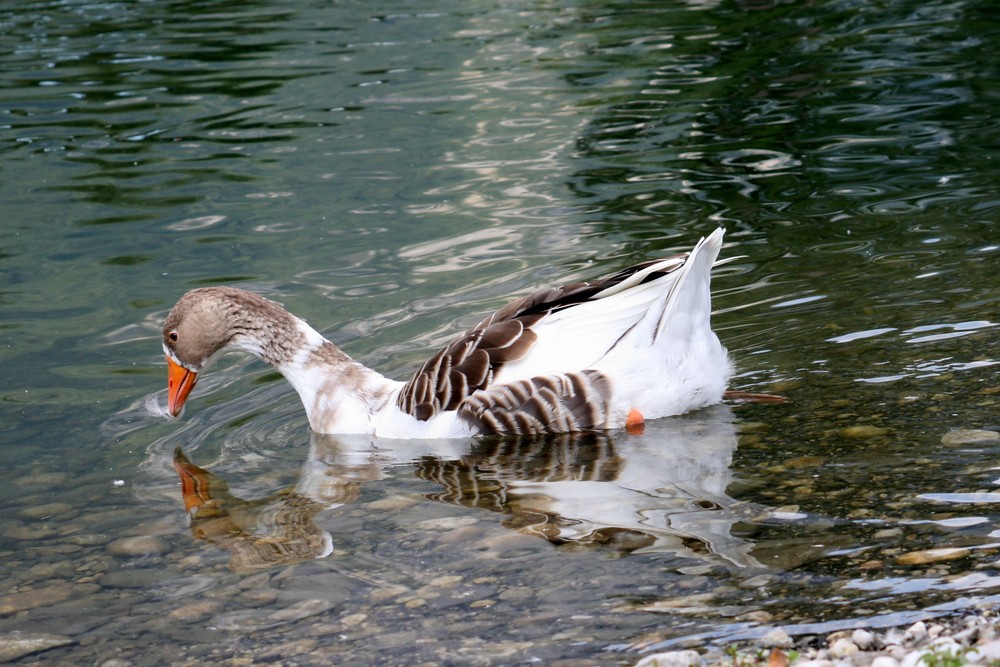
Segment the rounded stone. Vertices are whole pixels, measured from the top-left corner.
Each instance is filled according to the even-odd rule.
[[[903,532],[901,528],[897,527],[891,527],[893,528],[888,528],[877,531],[872,535],[873,539],[881,539],[892,538],[902,536]]]
[[[922,565],[960,559],[966,557],[971,552],[968,548],[941,548],[915,551],[906,553],[901,555],[897,558],[897,563],[903,565]]]
[[[121,568],[102,575],[99,580],[100,585],[106,589],[112,588],[117,589],[141,589],[158,584],[164,579],[163,573],[154,568]]]
[[[486,608],[494,606],[496,603],[496,601],[488,598],[484,599],[478,600],[471,602],[469,606],[471,608]]]
[[[767,648],[789,648],[793,646],[793,640],[783,628],[774,628],[768,632],[757,641],[758,645]]]
[[[52,634],[11,632],[0,635],[0,662],[11,662],[21,657],[72,643],[73,641],[70,637]]]
[[[783,465],[787,468],[792,469],[800,469],[820,466],[824,464],[826,460],[826,457],[820,456],[800,456],[785,461]]]
[[[155,536],[137,536],[121,538],[110,543],[107,548],[110,553],[116,556],[131,558],[165,554],[169,550],[169,546],[162,540]]]
[[[831,657],[838,659],[848,658],[859,652],[859,648],[852,640],[845,638],[839,638],[828,649]]]
[[[377,511],[383,512],[396,511],[407,509],[417,504],[416,500],[403,496],[391,496],[373,501],[367,505],[367,510],[372,512]]]
[[[899,662],[891,656],[884,655],[874,658],[869,667],[899,667]]]
[[[685,650],[681,651],[673,651],[656,654],[644,658],[634,667],[692,667],[700,664],[700,656],[696,651],[690,650]]]
[[[905,630],[905,636],[912,641],[919,641],[925,639],[928,635],[926,625],[923,621],[918,621]]]
[[[358,625],[367,620],[368,616],[364,613],[355,613],[342,617],[340,620],[343,625],[350,627]]]
[[[452,587],[462,582],[463,578],[457,575],[443,575],[432,579],[429,583],[430,586],[443,587]]]
[[[215,601],[197,601],[180,606],[174,609],[169,612],[168,617],[172,620],[182,622],[190,622],[203,619],[216,613],[222,608],[222,603]]]
[[[855,629],[851,636],[851,640],[860,650],[867,650],[872,647],[875,641],[875,635],[870,631],[863,629]]]
[[[762,610],[751,610],[736,617],[738,621],[762,624],[770,623],[774,618],[772,613]]]
[[[74,545],[83,547],[100,545],[109,542],[109,538],[107,536],[100,534],[87,533],[83,534],[69,536],[64,540]]]
[[[30,609],[49,606],[62,602],[72,597],[73,591],[71,587],[63,585],[51,585],[40,588],[25,590],[0,597],[0,616],[13,614]]]
[[[443,532],[479,523],[479,519],[469,516],[453,516],[434,519],[430,519],[418,522],[413,527],[419,530],[434,531],[439,531]]]
[[[995,443],[1000,442],[1000,432],[987,430],[969,429],[956,429],[945,434],[941,439],[942,444],[950,446],[960,445],[981,444]]]
[[[870,425],[855,425],[841,430],[841,435],[848,438],[855,439],[866,439],[885,435],[889,433],[889,429]]]
[[[249,606],[254,607],[260,607],[272,604],[278,599],[279,591],[267,588],[243,591],[237,596],[239,600]]]
[[[47,539],[57,534],[58,530],[54,525],[47,523],[40,523],[28,525],[12,525],[5,530],[3,534],[7,539],[18,541],[31,541]]]
[[[68,513],[73,509],[72,505],[62,502],[53,502],[26,508],[19,513],[22,517],[33,519],[41,519]]]

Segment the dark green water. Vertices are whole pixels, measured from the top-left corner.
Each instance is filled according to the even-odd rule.
[[[0,365],[0,636],[19,631],[56,635],[61,646],[19,658],[23,664],[271,664],[635,664],[640,648],[713,632],[724,638],[759,627],[889,615],[987,599],[997,593],[998,440],[945,437],[956,429],[1000,430],[1000,123],[1000,17],[989,2],[315,2],[160,2],[0,2]],[[195,285],[231,283],[276,297],[367,364],[403,378],[439,343],[511,297],[548,283],[585,278],[688,247],[717,226],[728,228],[725,255],[746,257],[716,272],[716,323],[739,368],[734,388],[783,394],[787,404],[725,407],[655,424],[643,436],[525,443],[373,442],[311,437],[297,398],[276,374],[243,356],[225,356],[201,382],[182,421],[165,422],[148,404],[165,398],[159,323],[176,298]],[[172,455],[176,447],[214,476],[215,520],[188,525]]]

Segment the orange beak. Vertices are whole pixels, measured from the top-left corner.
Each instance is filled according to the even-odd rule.
[[[175,417],[179,415],[187,398],[197,381],[197,373],[182,367],[168,356],[168,412]]]

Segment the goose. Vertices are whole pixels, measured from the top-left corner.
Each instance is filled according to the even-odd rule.
[[[234,348],[248,352],[276,368],[299,393],[312,431],[328,434],[359,434],[390,438],[463,438],[478,435],[512,436],[614,430],[641,432],[646,420],[685,413],[722,401],[732,369],[730,357],[711,327],[710,275],[722,246],[724,230],[720,228],[700,240],[690,252],[638,264],[601,279],[544,289],[509,303],[450,341],[405,382],[388,378],[358,362],[276,302],[237,287],[217,286],[195,289],[183,295],[166,317],[161,337],[168,367],[168,413],[178,418],[201,372],[221,351]]]

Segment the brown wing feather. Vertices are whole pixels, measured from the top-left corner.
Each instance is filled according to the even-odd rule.
[[[521,359],[527,354],[537,338],[530,328],[550,313],[588,301],[601,292],[625,280],[659,260],[655,260],[635,265],[595,282],[578,282],[542,290],[506,305],[451,341],[446,347],[430,358],[402,388],[397,403],[400,409],[420,420],[426,420],[443,411],[454,410],[476,392],[489,388],[496,372],[503,364]],[[654,280],[669,271],[654,271],[643,282]],[[540,432],[537,427],[526,423],[521,426],[532,432]],[[539,406],[537,411],[544,416],[545,410]]]
[[[515,318],[506,322],[481,323],[460,336],[426,362],[401,391],[398,401],[399,408],[423,421],[442,411],[452,410],[471,393],[489,386],[496,370],[504,363],[522,358],[536,340],[536,335]]]
[[[605,376],[595,370],[587,370],[577,373],[573,372],[560,375],[541,376],[492,387],[475,393],[462,403],[459,409],[460,416],[473,425],[483,434],[512,435],[532,435],[548,433],[579,432],[604,429],[608,427],[608,405],[610,397],[610,382]]]

